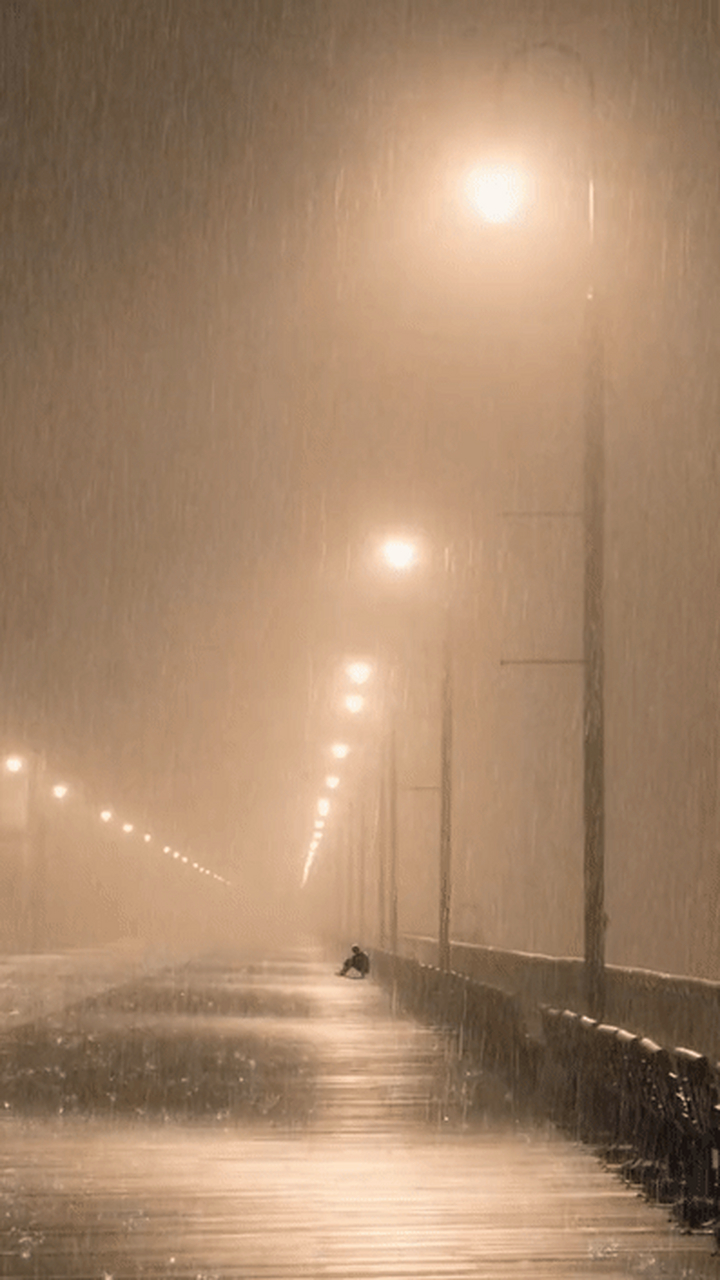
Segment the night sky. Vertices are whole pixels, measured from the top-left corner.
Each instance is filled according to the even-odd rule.
[[[378,597],[355,592],[351,580],[364,538],[397,522],[459,547],[463,593],[461,659],[498,668],[498,657],[525,644],[522,625],[536,579],[531,556],[496,531],[502,510],[530,500],[561,507],[577,506],[578,329],[584,249],[582,210],[588,115],[582,89],[565,70],[511,76],[499,109],[495,82],[502,57],[524,40],[568,41],[594,68],[598,89],[599,251],[607,296],[609,352],[609,583],[626,576],[608,617],[617,658],[657,647],[671,578],[681,599],[695,591],[707,634],[692,693],[679,681],[677,699],[716,697],[714,624],[704,603],[715,578],[718,226],[718,20],[715,0],[592,0],[467,3],[440,0],[2,0],[0,431],[2,614],[0,672],[5,736],[39,745],[87,784],[214,855],[214,867],[235,871],[257,862],[300,871],[328,722],[324,705],[336,655],[382,643]],[[550,198],[519,236],[482,232],[450,194],[464,168],[495,147],[504,131],[542,157]],[[540,594],[550,647],[578,639],[574,620],[558,623],[576,555],[571,548]],[[512,733],[498,750],[465,757],[461,776],[493,771],[513,750]],[[663,565],[655,528],[670,528],[679,561]],[[633,699],[634,657],[628,658],[617,703]],[[520,557],[522,587],[512,595],[512,556]],[[646,687],[641,722],[658,704]],[[476,562],[493,583],[478,586]],[[483,698],[481,675],[467,696]]]

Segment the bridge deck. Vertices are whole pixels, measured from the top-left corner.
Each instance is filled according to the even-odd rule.
[[[42,1093],[49,1070],[42,1028],[24,1043],[27,1095],[6,1080],[5,1118],[0,1122],[0,1191],[7,1209],[0,1239],[0,1276],[235,1278],[239,1280],[432,1280],[657,1277],[715,1277],[720,1266],[711,1236],[681,1235],[661,1208],[649,1206],[586,1151],[546,1128],[521,1128],[506,1097],[490,1082],[474,1080],[472,1110],[467,1085],[446,1046],[429,1030],[392,1016],[386,996],[373,982],[341,981],[311,957],[240,968],[195,970],[138,986],[133,997],[101,999],[80,1015],[53,1022],[47,1033],[63,1053],[62,1093]],[[231,1074],[245,1109],[201,1110],[217,1083],[213,1070]],[[97,1093],[78,1103],[92,1053]],[[125,1064],[112,1090],[100,1088],[104,1063],[111,1077],[116,1061]]]

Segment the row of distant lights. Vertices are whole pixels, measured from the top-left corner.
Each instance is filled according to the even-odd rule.
[[[330,812],[331,804],[329,795],[322,795],[317,802],[317,815],[314,821],[313,833],[303,869],[302,886],[306,884],[324,833],[326,819]],[[358,661],[349,664],[346,668],[346,673],[352,683],[357,686],[364,685],[370,679],[372,669],[369,663]],[[352,714],[360,713],[365,704],[365,698],[359,693],[349,693],[344,700],[345,708]],[[347,743],[336,743],[331,748],[331,754],[338,761],[345,759],[351,751]],[[340,777],[332,773],[325,778],[325,786],[328,791],[334,792],[340,784]]]
[[[171,846],[165,845],[163,849],[163,853],[204,875],[209,876],[220,883],[230,885],[228,880],[184,855],[179,850],[173,850]],[[23,772],[26,766],[26,761],[20,756],[11,755],[5,758],[4,767],[7,773],[16,774]],[[55,799],[62,801],[68,796],[70,788],[60,781],[52,786],[51,793]],[[100,811],[100,820],[107,825],[114,821],[114,815],[112,809],[106,808]],[[129,822],[123,822],[121,826],[122,832],[127,835],[132,835],[135,831],[135,825]],[[154,840],[150,833],[145,832],[142,838],[144,843],[149,844]]]
[[[396,574],[403,574],[413,569],[419,561],[419,546],[417,541],[402,537],[392,537],[384,541],[379,548],[379,556],[385,568]],[[313,834],[305,861],[301,885],[305,885],[321,842],[325,826],[325,820],[330,811],[330,799],[326,794],[317,800],[317,814],[314,824]],[[345,671],[352,685],[359,687],[367,684],[372,675],[372,666],[366,661],[353,661],[346,666]],[[353,715],[359,714],[365,707],[365,697],[357,691],[351,691],[344,696],[344,708]],[[348,744],[338,743],[331,748],[332,756],[342,761],[350,752]],[[335,774],[325,778],[325,786],[330,792],[339,786],[340,780]],[[503,174],[499,172],[493,175],[491,182],[498,182],[498,191],[503,185]]]

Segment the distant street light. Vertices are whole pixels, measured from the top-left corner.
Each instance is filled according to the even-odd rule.
[[[360,694],[350,694],[345,697],[344,702],[346,709],[352,714],[358,714],[363,708],[365,700]]]
[[[487,222],[498,224],[510,222],[518,217],[527,201],[527,178],[517,169],[507,165],[497,165],[473,171],[468,178],[466,186],[467,194],[471,204]]]
[[[112,818],[112,812],[108,809],[104,809],[100,814],[101,821],[105,823],[109,823]]]
[[[360,685],[367,683],[372,673],[372,669],[369,663],[362,661],[358,661],[349,664],[346,669],[348,675],[352,683]]]
[[[388,566],[394,570],[402,572],[411,567],[417,559],[418,553],[416,545],[407,539],[394,538],[386,541],[383,545],[381,551],[383,558]]]
[[[123,833],[129,834],[133,832],[134,828],[133,824],[129,823],[125,823],[122,827]]]
[[[152,837],[149,833],[145,833],[143,837],[145,843],[147,843],[151,842]]]
[[[338,776],[333,775],[325,777],[325,784],[329,789],[333,790],[337,788],[339,784],[340,780]]]
[[[331,748],[331,753],[335,759],[342,759],[346,758],[350,751],[350,747],[346,744],[342,743],[336,743]]]
[[[445,594],[441,689],[442,701],[440,735],[440,800],[438,930],[438,966],[442,971],[450,968],[450,918],[451,896],[453,691],[451,629],[451,597],[448,589]],[[397,822],[396,731],[393,725],[389,737],[388,781],[389,799],[389,834],[390,947],[393,952],[397,949],[398,892],[397,887]],[[418,543],[409,539],[393,538],[382,544],[382,554],[387,564],[395,571],[403,572],[412,568],[418,560]],[[451,548],[446,548],[444,558],[446,569],[452,569]]]
[[[52,789],[52,794],[56,799],[61,800],[67,796],[68,792],[68,787],[64,784],[55,784]]]
[[[330,807],[330,801],[326,798],[321,798],[318,800],[317,807],[318,813],[323,817],[329,813]]]
[[[6,771],[12,774],[19,773],[25,769],[26,762],[22,757],[16,756],[8,756],[4,762],[4,767]]]

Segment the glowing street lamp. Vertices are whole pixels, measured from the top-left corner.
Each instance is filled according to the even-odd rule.
[[[365,700],[362,695],[356,694],[350,694],[345,697],[344,701],[346,709],[352,714],[358,714],[363,708]]]
[[[584,554],[583,577],[583,891],[584,971],[587,1012],[601,1021],[604,1012],[606,977],[605,972],[606,918],[605,907],[605,632],[604,595],[606,371],[604,322],[598,295],[599,265],[596,230],[596,151],[599,117],[594,68],[575,47],[563,42],[545,40],[520,46],[504,59],[500,84],[516,64],[527,64],[537,54],[552,54],[574,68],[583,84],[586,112],[585,160],[583,182],[586,192],[586,241],[587,253],[583,356],[583,530]],[[470,194],[478,208],[489,221],[509,221],[522,205],[524,184],[518,171],[498,167],[481,178],[480,172],[472,177]]]
[[[55,784],[52,789],[52,794],[56,799],[61,800],[65,798],[68,793],[68,787],[64,784]]]
[[[352,683],[359,685],[365,684],[369,680],[372,673],[372,669],[369,663],[362,661],[358,661],[348,664],[346,671]]]
[[[466,188],[468,198],[471,204],[485,221],[496,224],[506,223],[515,220],[520,214],[528,199],[527,180],[518,169],[507,165],[495,165],[490,167],[474,170],[467,179]]]
[[[5,769],[8,773],[15,774],[23,771],[25,767],[25,763],[24,759],[18,756],[10,756],[5,759],[4,764]]]
[[[330,790],[334,790],[338,787],[340,779],[334,775],[330,775],[325,778],[325,784]]]
[[[318,813],[323,817],[329,813],[330,807],[330,801],[326,798],[321,798],[318,800],[317,807]]]
[[[388,566],[395,571],[400,572],[406,571],[414,565],[418,557],[417,546],[412,542],[406,539],[394,538],[386,541],[381,548],[382,557]]]
[[[331,748],[331,753],[335,759],[342,759],[346,758],[350,751],[350,747],[346,744],[342,743],[336,743]]]
[[[112,812],[108,809],[103,809],[100,814],[101,821],[105,823],[109,823],[112,818]]]
[[[134,828],[133,824],[129,823],[123,823],[122,829],[124,833],[129,834],[133,832]]]
[[[450,968],[450,931],[452,824],[452,762],[453,704],[451,595],[447,592],[444,604],[444,632],[441,691],[440,760],[440,808],[438,900],[438,967],[444,971]],[[389,941],[391,953],[397,953],[398,895],[397,864],[397,810],[396,735],[394,725],[389,733],[388,766],[388,851]],[[383,560],[390,569],[398,573],[407,572],[417,565],[422,542],[401,537],[386,539],[380,549]],[[445,570],[450,572],[452,564],[451,547],[445,547]],[[501,209],[498,199],[496,214]]]
[[[149,833],[145,833],[143,837],[145,843],[147,843],[151,842],[151,836]]]

